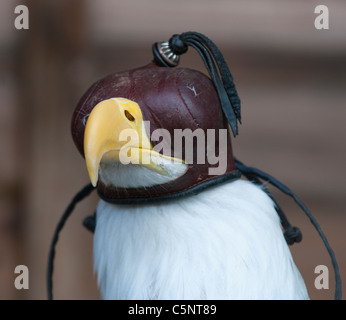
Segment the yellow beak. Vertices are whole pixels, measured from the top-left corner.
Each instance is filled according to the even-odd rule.
[[[91,182],[93,186],[97,185],[99,173],[99,167],[101,163],[120,162],[124,164],[140,164],[164,175],[169,175],[160,164],[160,161],[154,161],[159,157],[173,160],[181,163],[184,161],[164,156],[154,151],[146,132],[140,108],[136,102],[123,98],[112,98],[103,101],[96,105],[90,114],[86,124],[84,136],[84,151],[87,168]]]

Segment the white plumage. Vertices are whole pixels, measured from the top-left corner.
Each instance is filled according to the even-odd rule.
[[[96,227],[94,239],[94,266],[98,276],[98,282],[104,299],[308,299],[308,294],[303,280],[295,264],[282,233],[280,222],[272,201],[261,188],[247,181],[239,180],[210,188],[199,194],[168,202],[134,205],[115,205],[100,201],[96,215]]]

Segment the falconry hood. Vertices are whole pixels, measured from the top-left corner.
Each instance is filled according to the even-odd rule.
[[[196,193],[218,183],[239,178],[241,174],[236,168],[231,145],[231,134],[236,136],[238,132],[237,121],[240,121],[240,101],[230,71],[216,46],[206,37],[200,34],[189,32],[181,35],[175,35],[167,42],[154,43],[153,47],[154,61],[146,66],[128,71],[112,74],[94,83],[83,96],[76,107],[72,121],[72,136],[79,151],[86,159],[90,177],[100,196],[105,201],[118,203],[162,200]],[[95,159],[94,143],[90,148],[89,138],[103,140],[114,139],[115,132],[110,132],[107,138],[97,136],[100,126],[114,126],[116,122],[118,136],[121,130],[133,129],[134,139],[130,130],[128,138],[141,141],[135,146],[130,141],[132,153],[137,152],[141,155],[121,160],[119,154],[117,160],[121,163],[143,165],[144,160],[162,159],[185,163],[185,171],[177,173],[164,172],[173,177],[163,183],[140,187],[112,185],[107,176],[107,162],[110,154],[120,150],[124,151],[128,143],[117,144],[111,143],[97,152],[96,163],[89,163],[90,154]],[[174,68],[178,64],[180,55],[187,51],[188,46],[192,46],[204,57],[204,51],[211,50],[204,61],[211,78],[197,71],[185,68]],[[149,169],[160,170],[160,166],[149,163],[144,163]],[[118,116],[112,111],[103,111],[107,109],[117,109]],[[104,116],[106,122],[97,119]]]

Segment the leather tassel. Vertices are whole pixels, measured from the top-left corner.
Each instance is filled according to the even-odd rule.
[[[201,33],[193,32],[186,32],[179,35],[174,34],[168,42],[160,42],[154,43],[153,47],[154,61],[159,65],[165,67],[173,67],[177,65],[178,57],[182,54],[186,52],[189,46],[194,48],[198,53],[202,59],[218,94],[223,112],[227,119],[231,127],[234,137],[238,136],[238,122],[241,123],[241,103],[235,86],[234,81],[227,64],[221,52],[215,44],[207,37]]]

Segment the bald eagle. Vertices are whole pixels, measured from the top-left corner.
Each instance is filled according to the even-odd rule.
[[[302,203],[288,188],[259,170],[247,167],[233,157],[231,133],[236,136],[238,132],[237,123],[240,119],[240,101],[230,73],[222,55],[208,38],[198,33],[190,32],[174,36],[167,42],[157,43],[153,45],[154,61],[143,67],[110,75],[94,83],[81,98],[74,112],[71,126],[73,139],[86,164],[91,183],[75,196],[58,225],[51,247],[48,269],[48,293],[51,298],[54,247],[64,223],[76,204],[95,188],[101,198],[90,228],[94,233],[94,265],[103,299],[162,299],[166,300],[187,299],[309,299],[304,281],[293,260],[288,244],[300,241],[299,229],[291,226],[261,179],[272,183],[285,193],[291,195],[308,216],[322,238],[332,259],[336,277],[336,299],[341,297],[339,273],[333,252],[317,223]],[[203,59],[210,76],[185,68],[169,68],[178,65],[180,54],[186,52],[188,46],[194,47]],[[175,135],[177,130],[203,134],[181,144]],[[248,180],[240,179],[243,174]]]
[[[211,187],[205,191],[189,197],[145,204],[115,204],[101,200],[96,211],[96,228],[94,234],[94,264],[103,298],[110,299],[308,299],[308,294],[304,282],[294,262],[282,233],[280,220],[272,200],[262,188],[248,181],[238,180]],[[110,98],[102,101],[93,108],[86,123],[84,138],[84,153],[91,182],[96,186],[99,179],[107,188],[120,189],[135,189],[163,187],[187,174],[188,165],[181,161],[171,161],[172,159],[155,151],[146,132],[142,130],[143,117],[140,106],[135,102],[122,98]],[[125,145],[134,157],[138,157],[137,149],[141,150],[142,158],[151,155],[148,164],[122,164],[120,160],[120,151]],[[131,145],[119,138],[121,131],[132,128],[140,138],[131,140]]]

